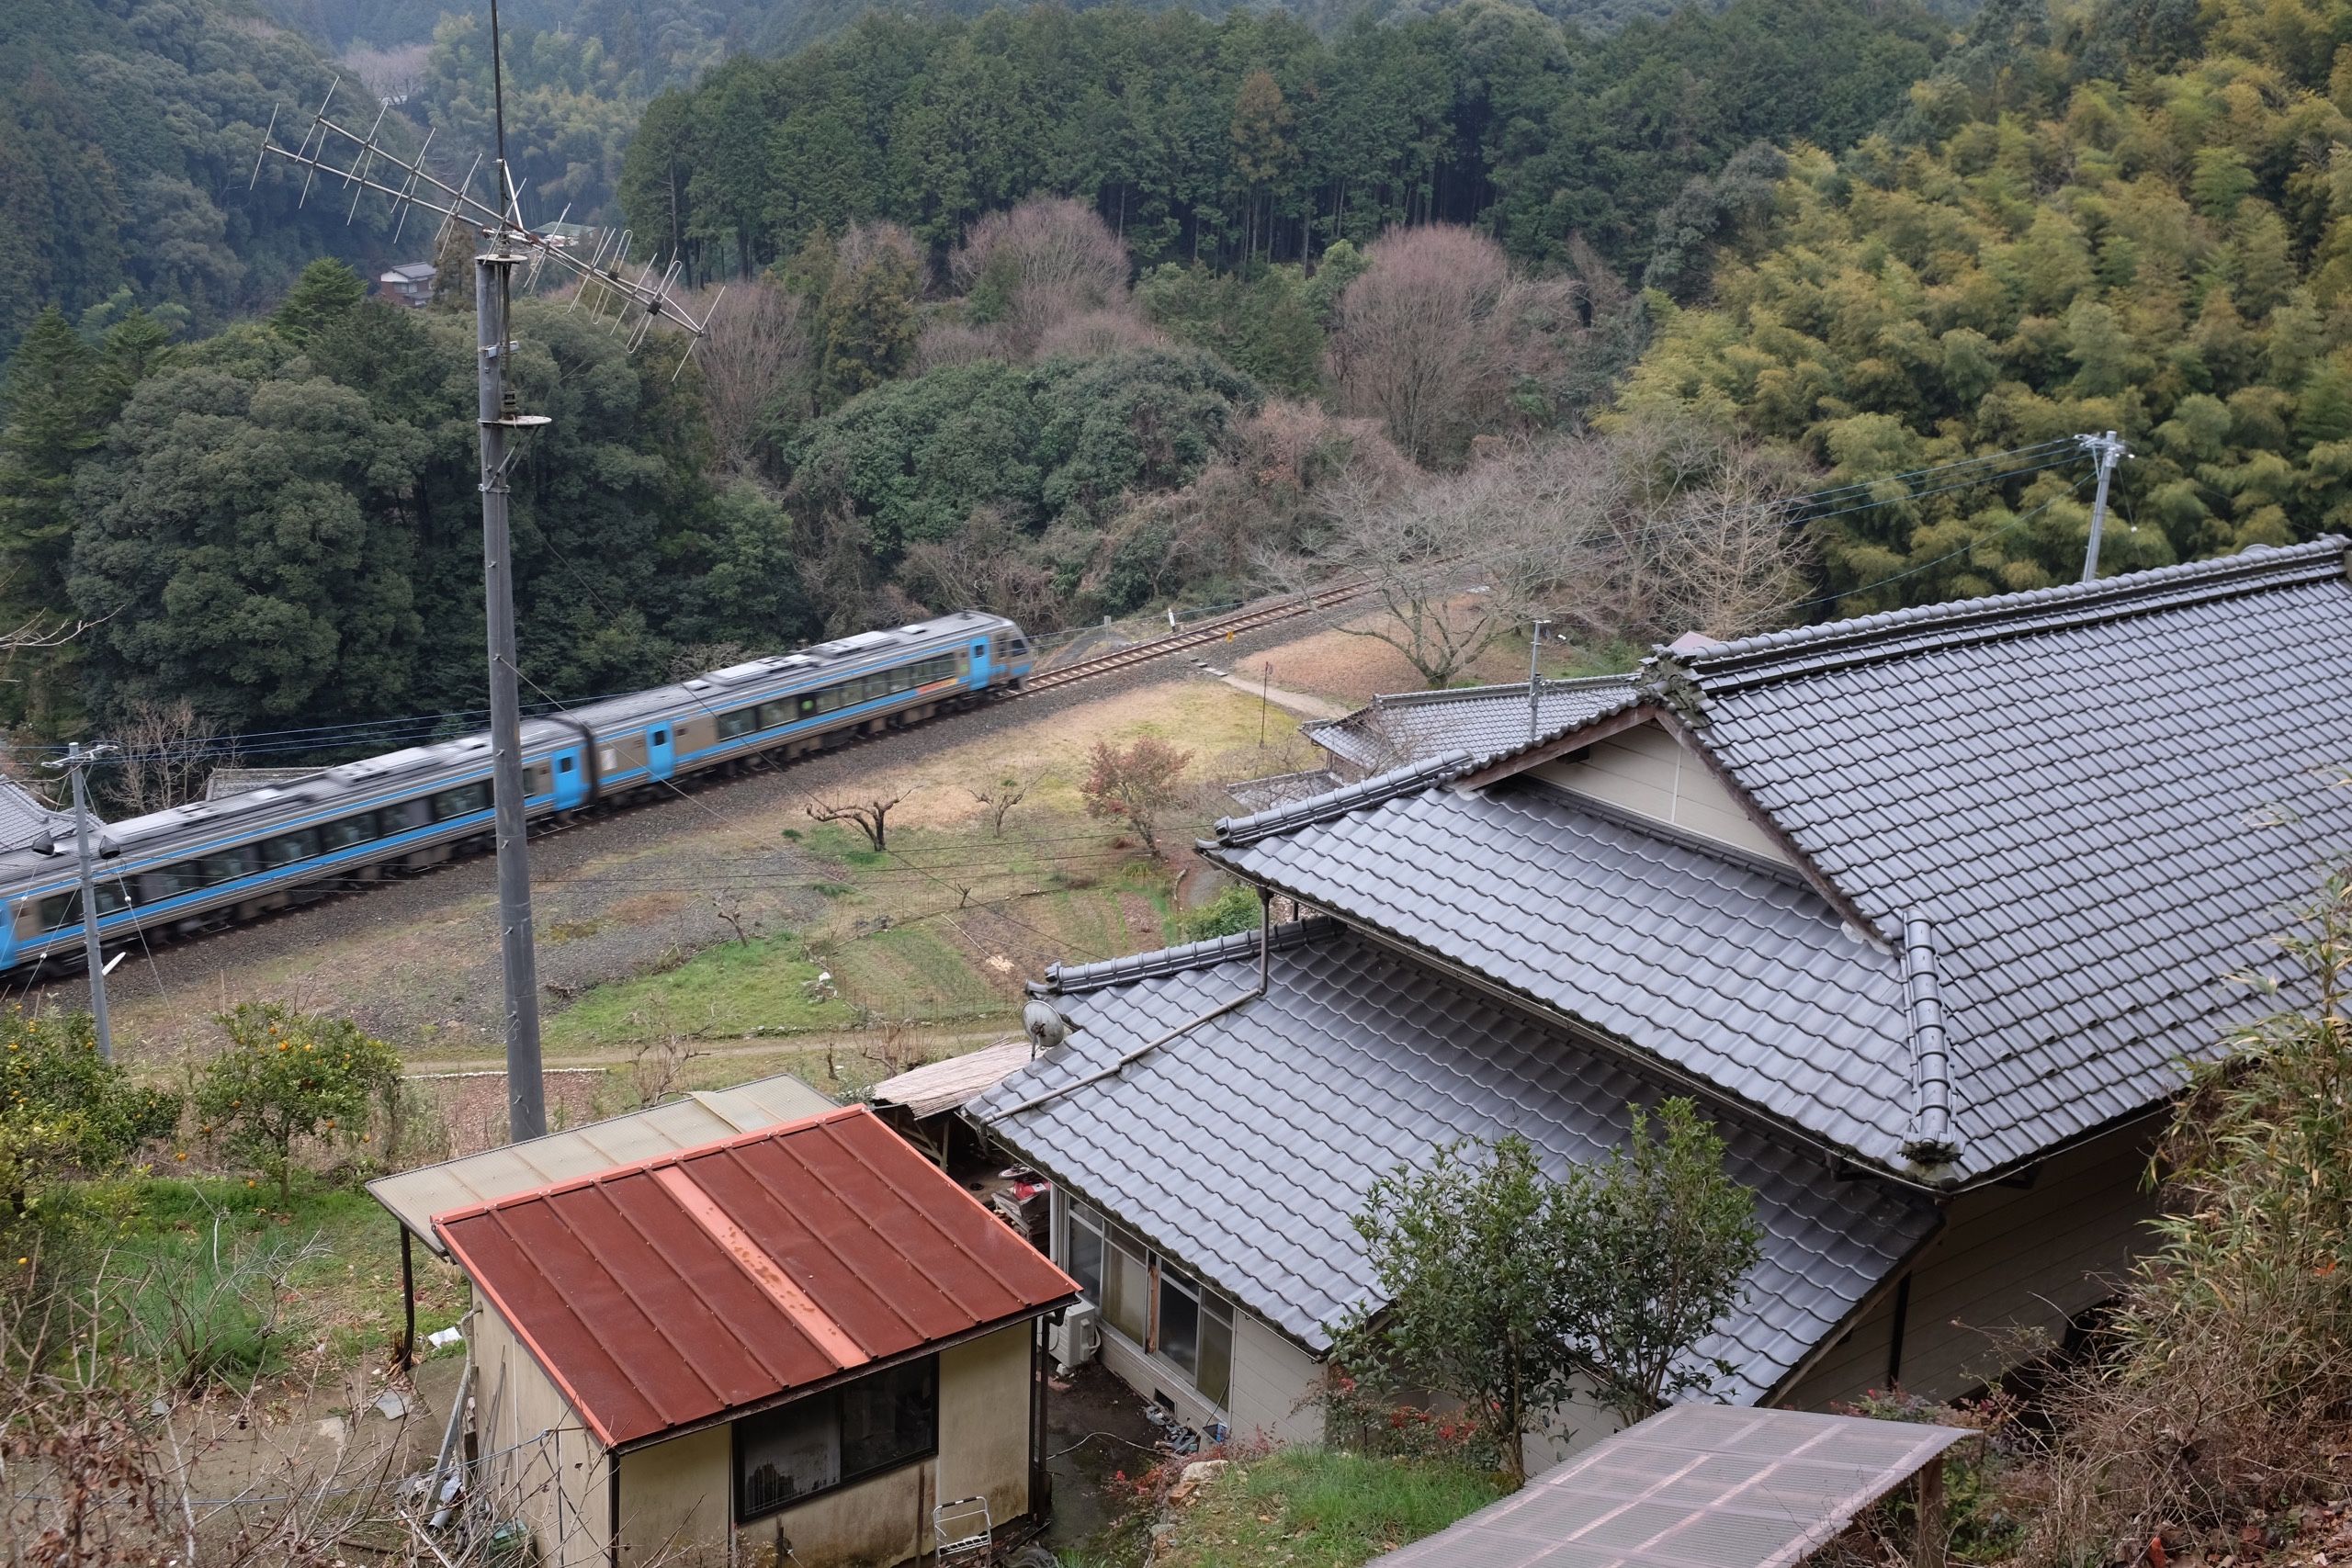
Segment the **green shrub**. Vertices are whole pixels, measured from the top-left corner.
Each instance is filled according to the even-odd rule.
[[[105,1173],[129,1161],[144,1145],[168,1135],[177,1120],[181,1105],[176,1096],[131,1084],[119,1063],[100,1057],[91,1020],[86,1013],[36,1020],[13,1008],[0,1017],[0,1232],[10,1233],[38,1212],[44,1189],[62,1180]]]
[[[1181,939],[1187,942],[1208,941],[1250,930],[1260,922],[1260,903],[1255,890],[1245,884],[1234,883],[1222,889],[1212,901],[1181,915],[1176,923]]]
[[[289,1200],[295,1143],[305,1138],[347,1143],[362,1138],[371,1108],[397,1093],[401,1060],[390,1046],[364,1033],[350,1021],[302,1014],[277,1004],[243,1004],[218,1017],[231,1044],[205,1068],[194,1099],[205,1133],[220,1142],[234,1156],[277,1182],[281,1205]]]

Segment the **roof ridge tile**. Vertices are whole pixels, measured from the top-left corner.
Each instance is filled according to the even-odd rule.
[[[1900,657],[2012,635],[2084,625],[2247,592],[2344,575],[2348,540],[2340,535],[2329,535],[2290,547],[2255,545],[2232,556],[2184,563],[2101,580],[1900,609],[1812,626],[1762,633],[1705,649],[1674,653],[1660,649],[1644,660],[1645,686],[1655,686],[1671,667],[1679,667],[1708,692],[1730,691],[1775,678]]]
[[[1253,930],[1118,958],[1078,965],[1057,964],[1048,967],[1045,980],[1029,984],[1027,991],[1034,996],[1070,995],[1136,979],[1163,976],[1214,966],[1241,957],[1256,955],[1260,933]],[[1281,952],[1320,938],[1340,928],[1340,922],[1328,916],[1314,916],[1272,926],[1271,951]]]
[[[1306,800],[1237,818],[1219,818],[1213,826],[1214,839],[1201,841],[1202,847],[1242,847],[1308,824],[1337,818],[1357,809],[1380,806],[1390,800],[1442,783],[1460,773],[1472,761],[1468,753],[1457,750],[1403,766]]]

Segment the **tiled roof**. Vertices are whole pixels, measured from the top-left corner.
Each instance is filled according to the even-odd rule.
[[[2233,973],[2280,970],[2273,938],[2352,848],[2352,795],[2330,770],[2352,761],[2352,597],[2342,539],[2075,585],[1747,639],[1658,667],[1652,681],[1690,710],[1693,731],[1818,870],[1890,935],[1914,909],[1934,921],[1958,1135],[1966,1167],[1980,1171],[2011,1163],[2166,1097],[2178,1084],[2177,1062],[2213,1055],[2229,1022],[2260,1009]]]
[[[1675,718],[1770,821],[1830,899],[1744,891],[1770,879],[1731,851],[1693,841],[1673,853],[1621,827],[1511,780],[1513,770],[1580,747],[1578,727],[1503,761],[1443,760],[1220,828],[1212,858],[1503,982],[1888,1169],[1917,1177],[1905,1143],[1943,1183],[1979,1181],[2159,1103],[2179,1086],[2179,1062],[2214,1055],[2230,1023],[2260,1007],[2231,975],[2282,969],[2273,940],[2329,868],[2352,854],[2352,794],[2332,772],[2352,758],[2352,599],[2343,541],[2333,539],[2103,581],[1663,651],[1644,667],[1636,700]],[[1873,926],[1881,947],[1840,963],[1832,903]]]
[[[1374,790],[1370,780],[1357,791],[1373,803],[1344,810],[1334,795],[1324,817],[1270,835],[1230,829],[1210,855],[1240,874],[1405,942],[1600,1030],[1643,1054],[1700,1077],[1837,1146],[1898,1166],[1912,1099],[1908,1011],[1901,962],[1847,926],[1819,895],[1785,871],[1695,844],[1549,787],[1517,781],[1470,793],[1426,785],[1404,794]]]
[[[857,1106],[435,1217],[435,1227],[469,1278],[522,1338],[605,1446],[616,1448],[730,1414],[1037,1314],[1074,1296],[1076,1285],[865,1108]]]
[[[13,780],[0,777],[0,851],[59,847],[71,853],[76,837],[74,815],[51,808],[27,787]],[[106,824],[94,811],[90,815],[94,847],[100,841],[99,830]]]
[[[1352,767],[1377,772],[1456,751],[1481,757],[1523,745],[1530,738],[1528,686],[1523,682],[1376,696],[1371,704],[1341,718],[1301,728],[1317,745]],[[1534,729],[1538,735],[1551,734],[1623,706],[1632,699],[1633,677],[1619,675],[1544,682]]]
[[[1374,1179],[1456,1138],[1525,1134],[1554,1170],[1599,1157],[1628,1136],[1627,1102],[1653,1103],[1670,1090],[1614,1056],[1486,998],[1329,921],[1277,930],[1268,993],[1196,1027],[1110,1076],[1095,1077],[1132,1048],[1252,987],[1258,976],[1254,934],[1165,955],[1061,971],[1056,1004],[1075,1026],[1068,1043],[974,1102],[969,1112],[1029,1160],[1311,1349],[1328,1348],[1327,1325],[1366,1300],[1374,1283],[1351,1221]],[[1746,1403],[1764,1395],[1933,1229],[1928,1202],[1873,1183],[1838,1180],[1818,1157],[1725,1121],[1731,1172],[1756,1190],[1767,1240],[1744,1307],[1699,1348],[1740,1369],[1725,1395]]]

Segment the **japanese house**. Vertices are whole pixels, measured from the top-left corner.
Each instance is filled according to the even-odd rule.
[[[2272,939],[2352,848],[2352,592],[2340,538],[2127,576],[1657,652],[1621,689],[1532,740],[1425,759],[1298,805],[1217,823],[1204,857],[1307,917],[1211,942],[1048,973],[1049,1052],[972,1104],[974,1119],[1057,1184],[1056,1255],[1085,1291],[1107,1366],[1194,1424],[1311,1438],[1329,1325],[1372,1297],[1354,1215],[1374,1179],[1457,1137],[1523,1134],[1557,1169],[1623,1141],[1628,1103],[1690,1094],[1715,1122],[1768,1234],[1744,1302],[1699,1349],[1735,1369],[1713,1391],[1729,1403],[1818,1409],[1888,1384],[1947,1398],[2080,1331],[2143,1241],[2145,1156],[2189,1062],[2214,1058],[2235,1023],[2276,1006],[2232,977],[2285,967]],[[1060,1346],[1084,1354],[1083,1311]],[[1610,1429],[1580,1412],[1579,1439]]]

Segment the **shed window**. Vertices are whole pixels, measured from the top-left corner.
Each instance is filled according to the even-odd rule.
[[[747,1521],[827,1491],[934,1453],[937,1448],[938,1359],[932,1356],[871,1375],[734,1423],[738,1519]]]

